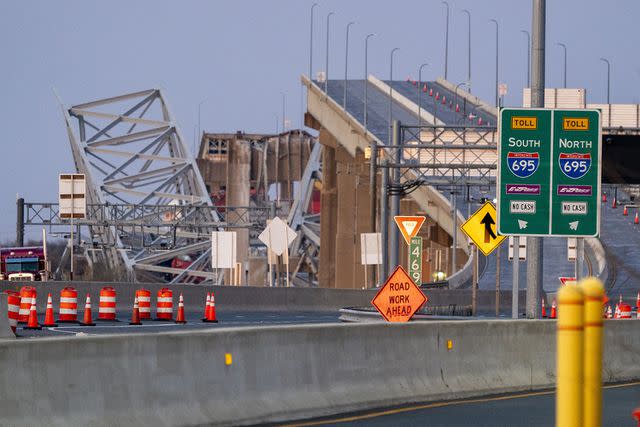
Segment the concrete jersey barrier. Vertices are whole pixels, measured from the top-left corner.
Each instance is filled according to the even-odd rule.
[[[0,316],[0,339],[3,338],[15,339],[15,335],[11,329],[7,313],[8,313],[8,297],[6,293],[2,292],[0,295],[0,313],[4,313],[4,315]]]
[[[52,338],[35,340],[0,341],[0,369],[2,377],[8,379],[0,390],[0,424],[4,426],[42,425],[55,426],[81,425],[104,426],[137,425],[171,426],[192,425],[236,425],[297,419],[416,402],[552,387],[555,382],[555,321],[504,321],[427,322],[402,324],[310,325],[255,328],[221,328],[208,331]],[[606,382],[640,379],[640,338],[637,321],[605,321],[605,344],[604,371]],[[226,363],[226,354],[230,354],[231,364]]]

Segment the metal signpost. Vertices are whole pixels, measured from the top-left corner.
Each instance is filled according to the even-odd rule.
[[[578,110],[505,108],[500,111],[498,129],[499,134],[497,191],[498,205],[498,230],[500,234],[514,236],[514,245],[518,245],[519,236],[537,236],[578,237],[576,264],[577,276],[581,277],[584,246],[582,237],[598,236],[600,223],[601,163],[601,120],[599,110]],[[518,261],[517,256],[514,260],[514,317],[517,317],[517,279]]]

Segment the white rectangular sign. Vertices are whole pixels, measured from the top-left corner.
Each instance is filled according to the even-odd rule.
[[[375,265],[382,264],[381,239],[381,233],[361,233],[361,265]]]
[[[82,219],[86,217],[86,182],[84,174],[74,174],[68,173],[59,175],[59,214],[60,218],[78,218]]]
[[[235,232],[217,231],[219,232],[212,232],[212,250],[211,254],[212,264],[212,268],[233,268],[236,263],[236,245],[237,233]]]
[[[567,239],[567,245],[568,261],[575,261],[577,252],[576,253],[577,239],[574,237],[570,237],[568,238]]]
[[[519,236],[519,247],[520,245],[519,254],[519,261],[525,261],[526,259],[527,246],[526,243],[526,236]],[[514,248],[514,244],[513,237],[509,236],[508,240],[509,246],[508,253],[508,257],[509,261],[513,261]]]

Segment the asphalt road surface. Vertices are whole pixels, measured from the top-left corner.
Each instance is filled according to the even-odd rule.
[[[321,323],[339,323],[339,312],[293,312],[227,311],[218,311],[217,315],[218,323],[205,323],[201,321],[202,312],[186,312],[187,324],[181,325],[172,322],[147,320],[140,326],[129,325],[131,312],[120,312],[116,314],[120,322],[104,321],[96,321],[94,316],[94,322],[97,326],[84,326],[77,324],[61,324],[57,327],[38,330],[25,330],[22,324],[18,325],[17,333],[19,338],[32,338],[45,336],[85,334],[140,333],[175,331],[189,329],[228,327],[278,325]],[[39,315],[39,323],[44,322],[44,315]],[[82,314],[79,310],[79,319],[82,320]]]
[[[427,426],[432,427],[445,426],[449,427],[456,426],[492,427],[509,426],[552,426],[555,422],[555,395],[553,390],[450,401],[428,403],[333,417],[329,418],[286,424],[286,426],[335,426],[348,427],[365,426],[369,427],[384,426]],[[603,426],[636,426],[630,414],[634,408],[640,407],[640,382],[625,384],[607,385],[603,391]]]

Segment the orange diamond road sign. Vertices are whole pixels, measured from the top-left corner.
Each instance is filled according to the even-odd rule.
[[[389,277],[382,288],[378,292],[372,301],[372,305],[378,310],[384,319],[390,322],[405,322],[409,321],[416,311],[417,311],[429,300],[415,284],[400,264]]]
[[[425,216],[394,216],[394,219],[406,242],[409,246],[411,238],[416,236],[424,222],[426,218]]]

